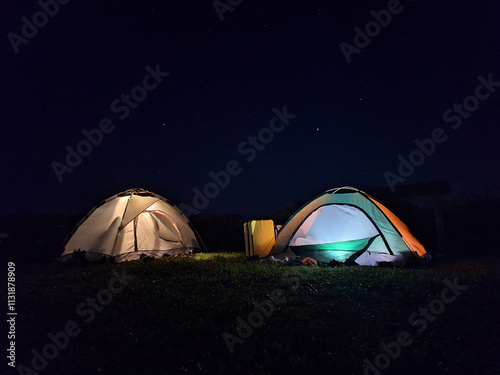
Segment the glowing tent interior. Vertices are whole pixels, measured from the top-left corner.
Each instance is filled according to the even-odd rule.
[[[189,250],[204,249],[204,245],[196,231],[185,215],[168,200],[158,195],[143,189],[131,189],[115,195],[99,203],[79,222],[64,244],[63,260],[72,255],[76,250],[85,251],[86,259],[92,261],[105,257],[112,257],[116,261],[134,260],[145,256],[157,258],[166,255],[176,255],[185,253]]]
[[[363,191],[350,187],[342,187],[329,190],[307,203],[290,217],[279,233],[273,246],[268,255],[273,255],[277,258],[287,256],[307,256],[326,263],[333,261],[340,262],[352,261],[360,265],[379,265],[379,263],[405,264],[411,258],[427,259],[431,257],[422,245],[411,233],[407,226],[380,202]]]

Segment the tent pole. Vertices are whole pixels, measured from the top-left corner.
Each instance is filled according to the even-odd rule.
[[[137,229],[138,217],[137,215],[134,219],[134,250],[137,251],[138,251],[137,240]]]

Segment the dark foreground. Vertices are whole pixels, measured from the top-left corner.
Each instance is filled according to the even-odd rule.
[[[492,257],[473,260],[458,260],[443,262],[426,269],[289,267],[272,265],[262,266],[238,254],[199,254],[190,258],[169,258],[148,262],[139,261],[116,265],[16,265],[15,365],[24,367],[16,369],[7,366],[8,359],[3,356],[1,373],[62,375],[115,374],[131,375],[148,374],[458,374],[498,374],[500,367],[499,323],[500,303],[499,258]],[[2,325],[2,352],[7,352],[7,326]]]

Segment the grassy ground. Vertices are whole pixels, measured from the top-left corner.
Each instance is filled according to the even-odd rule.
[[[460,260],[438,264],[427,269],[403,269],[364,267],[340,268],[290,267],[275,265],[261,265],[238,254],[200,254],[187,258],[166,258],[150,262],[138,261],[112,265],[17,265],[16,362],[32,369],[33,349],[51,357],[49,333],[60,336],[62,350],[45,364],[38,358],[39,373],[56,375],[99,374],[270,374],[378,374],[498,374],[500,366],[499,322],[500,300],[499,260],[493,257],[477,260]],[[123,289],[119,283],[112,283],[113,292],[106,291],[115,275],[113,271],[130,276]],[[61,333],[69,321],[75,335],[66,341]],[[382,343],[394,350],[391,359],[381,348]],[[444,280],[464,287],[449,289]],[[385,369],[365,368],[368,361]],[[399,344],[391,344],[399,338],[406,346],[398,350]],[[95,308],[89,305],[89,298],[97,298]],[[441,303],[442,295],[449,303]]]

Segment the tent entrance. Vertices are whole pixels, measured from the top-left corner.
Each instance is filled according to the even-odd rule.
[[[376,237],[380,235],[379,231],[363,211],[356,207],[345,204],[332,204],[320,207],[311,213],[299,227],[291,239],[289,245],[295,254],[302,256],[309,256],[319,261],[328,262],[335,260],[341,262],[345,261],[355,254],[368,249]]]
[[[175,224],[164,212],[158,211],[145,211],[136,217],[137,229],[135,234],[136,250],[166,250],[184,246],[181,235]]]
[[[140,213],[119,232],[117,242],[115,255],[130,252],[169,250],[185,247],[184,241],[179,229],[167,213],[157,210],[147,210]]]

